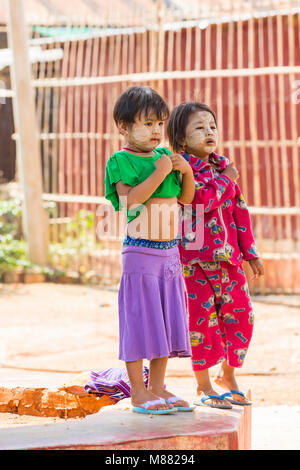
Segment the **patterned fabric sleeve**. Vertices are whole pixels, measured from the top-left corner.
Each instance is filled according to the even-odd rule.
[[[208,213],[209,212],[219,207],[228,199],[234,196],[235,192],[234,185],[228,177],[224,175],[220,174],[220,175],[206,182],[204,178],[199,181],[195,181],[195,196],[192,204],[194,208],[197,204],[204,204],[204,212]]]
[[[235,183],[236,193],[234,204],[233,216],[236,224],[238,241],[239,246],[245,260],[259,258],[259,254],[257,250],[253,233],[250,216],[245,200],[238,185]]]

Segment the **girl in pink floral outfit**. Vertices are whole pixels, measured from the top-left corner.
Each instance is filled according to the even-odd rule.
[[[250,404],[244,394],[240,391],[235,378],[235,368],[242,366],[251,339],[254,319],[246,277],[242,265],[243,260],[249,262],[255,278],[263,274],[263,265],[257,252],[251,226],[250,216],[244,199],[237,183],[238,171],[228,159],[215,153],[218,141],[218,133],[215,115],[209,107],[201,103],[194,102],[181,104],[172,111],[168,126],[168,138],[175,152],[181,152],[189,162],[193,170],[196,188],[195,195],[192,205],[192,217],[189,224],[186,223],[186,210],[183,210],[180,252],[187,292],[189,317],[189,327],[192,350],[192,365],[198,385],[197,392],[200,396],[199,404],[213,407],[230,408],[228,402],[243,405]],[[216,384],[228,391],[221,395],[214,390],[209,377],[209,368],[221,362],[220,370],[215,379]],[[197,225],[203,221],[204,242],[197,247]],[[204,218],[198,217],[197,208],[200,204],[204,212]]]

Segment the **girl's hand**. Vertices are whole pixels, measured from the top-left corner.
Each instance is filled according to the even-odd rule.
[[[252,271],[254,275],[251,277],[251,281],[259,277],[260,276],[264,275],[264,266],[262,262],[259,258],[255,258],[257,259],[252,259],[248,260],[249,263],[251,267]]]
[[[224,169],[223,174],[224,174],[229,177],[230,180],[234,182],[235,181],[239,178],[239,173],[236,167],[235,167],[233,162],[230,162],[227,167]]]
[[[173,168],[171,169],[175,170],[179,170],[183,175],[191,170],[191,168],[189,164],[182,155],[178,154],[171,154],[173,155],[169,155],[169,157],[172,162]]]
[[[155,161],[155,163],[156,169],[163,173],[167,176],[172,170],[172,162],[169,157],[169,155],[167,155],[163,154],[160,158]]]

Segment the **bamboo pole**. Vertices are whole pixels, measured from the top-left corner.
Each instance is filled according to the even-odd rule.
[[[253,201],[255,206],[261,206],[261,185],[259,167],[259,156],[258,149],[255,143],[257,140],[257,130],[256,126],[257,122],[256,97],[256,86],[255,77],[251,76],[249,78],[249,85],[248,89],[249,93],[249,116],[250,136],[253,141],[252,154],[253,178]],[[255,25],[252,17],[248,23],[248,63],[250,68],[254,68],[255,58],[255,46],[254,29]],[[257,242],[258,248],[261,246],[263,239],[261,218],[259,215],[256,222],[257,232]],[[259,281],[260,289],[264,292],[265,289],[264,278],[260,278]]]
[[[146,31],[142,33],[142,71],[146,72],[148,69],[148,55],[149,51],[148,44],[148,32],[146,29]]]
[[[278,77],[279,83],[278,82],[279,88],[279,134],[280,140],[286,140],[286,122],[285,101],[284,80],[284,76],[280,74]],[[285,206],[290,207],[290,186],[288,183],[289,179],[288,168],[288,161],[286,149],[285,145],[282,145],[281,149],[282,173],[281,177],[283,181],[283,202]],[[285,17],[277,15],[277,50],[279,66],[283,66],[283,26],[282,24]],[[291,240],[292,234],[291,218],[288,216],[286,216],[286,237]]]
[[[44,117],[45,117],[43,112],[44,96],[47,89],[46,87],[40,89],[37,86],[34,90],[35,105],[35,109],[38,128],[38,132],[44,131],[43,124],[44,126]],[[45,79],[45,71],[47,64],[46,62],[37,63],[32,64],[31,70],[33,79]],[[48,191],[48,187],[46,187],[45,180],[45,174],[47,173],[46,166],[44,159],[44,147],[45,143],[43,141],[41,144],[41,155],[42,175],[42,179],[43,189]],[[33,31],[31,36],[34,38],[40,34]]]
[[[74,145],[76,141],[67,141],[66,146],[66,168],[67,166],[66,181],[67,191],[71,193],[75,192],[73,176],[74,161],[73,152]],[[74,108],[74,104],[76,92],[76,87],[72,87],[67,89],[67,100],[66,104],[67,114],[66,116],[67,128],[74,131],[74,116],[75,112]],[[76,75],[76,68],[77,52],[78,44],[74,42],[70,44],[67,57],[68,63],[68,72],[72,80]],[[70,205],[66,205],[67,216],[69,214]]]
[[[107,160],[114,152],[114,145],[113,138],[115,129],[114,128],[115,125],[112,118],[113,109],[113,105],[112,100],[113,100],[112,93],[113,88],[115,84],[111,86],[106,86],[104,96],[103,94],[105,114],[106,118],[104,124],[106,128],[106,132],[110,135],[110,139],[104,139],[105,151],[105,156]],[[110,52],[110,43],[108,39],[107,46],[107,53],[105,56],[103,74],[108,73],[112,66],[111,59],[112,50]],[[123,64],[127,73],[128,72],[130,49],[129,37],[127,34],[126,41],[125,54]]]
[[[298,158],[299,150],[294,145],[291,150],[293,174],[292,172],[294,195],[294,204],[299,207],[300,203],[299,166],[299,156]],[[299,15],[295,16],[290,14],[287,18],[288,24],[288,40],[289,60],[289,64],[292,64],[296,62],[295,49],[295,30],[294,21],[298,23]],[[291,227],[291,237],[294,247],[295,252],[299,251],[300,246],[299,239],[300,227],[300,218],[299,215],[294,218],[295,222],[295,225]],[[297,129],[296,106],[290,98],[291,131],[292,140],[297,140]],[[289,261],[290,267],[290,286],[293,293],[296,288],[296,277],[294,270],[294,264],[291,260]],[[289,82],[290,89],[292,89],[295,79],[295,75],[290,73]],[[294,235],[293,229],[295,227],[296,238]]]
[[[95,137],[97,129],[97,105],[96,101],[97,93],[97,86],[93,86],[90,90],[89,99],[89,119],[90,127],[89,132],[93,133],[94,137],[90,140],[88,136],[87,137],[89,156],[89,194],[93,195],[97,195],[97,179],[96,175],[97,171],[97,141]],[[91,46],[92,50],[91,57],[91,76],[96,76],[97,72],[98,59],[99,55],[99,51],[100,39],[96,38],[91,40]],[[92,209],[94,214],[96,214],[97,204],[94,204]],[[95,270],[95,261],[93,256],[92,259],[92,269]],[[94,236],[94,244],[96,244],[97,239],[96,230]]]
[[[73,167],[74,193],[78,194],[82,192],[82,182],[84,178],[82,174],[86,166],[82,164],[83,155],[82,155],[80,142],[75,139],[73,143],[74,145],[72,154],[73,160]],[[86,114],[85,103],[84,99],[83,94],[85,87],[76,87],[74,91],[75,94],[74,99],[74,130],[80,132],[82,125],[86,118]],[[84,50],[86,47],[86,40],[80,40],[77,45],[76,64],[75,71],[76,77],[83,77],[83,68]],[[81,28],[84,26],[84,22],[77,27]],[[79,206],[75,206],[76,213],[79,209]],[[81,108],[81,112],[77,111]]]
[[[89,146],[90,152],[90,173],[90,190],[92,195],[96,195],[97,191],[97,178],[96,174],[97,170],[97,140],[96,136],[97,128],[97,105],[96,101],[97,95],[97,87],[93,86],[91,89],[90,100],[90,131],[93,135]],[[93,41],[93,51],[92,60],[91,75],[94,76],[97,74],[97,68],[99,52],[100,39],[98,38]],[[86,138],[89,139],[89,137]]]
[[[136,65],[135,69],[137,73],[141,73],[142,71],[142,56],[141,58],[142,50],[142,46],[141,48],[142,40],[142,33],[137,33],[136,36],[136,53],[135,57]],[[116,56],[118,48],[120,51],[121,36],[119,35],[117,36],[116,45]],[[115,72],[117,75],[118,71],[118,64],[119,58],[118,56],[118,61],[116,61]]]
[[[49,146],[51,149],[51,192],[58,193],[58,182],[59,172],[58,161],[58,157],[59,143],[57,138],[53,140],[49,139]],[[62,89],[61,88],[57,89],[52,89],[52,132],[58,133],[59,128],[59,109],[60,97]],[[56,60],[53,66],[53,71],[54,77],[60,76],[61,66],[61,62]],[[53,226],[51,235],[53,240],[56,241],[59,239],[59,226]],[[53,217],[58,217],[60,211],[58,206],[56,205],[53,212]],[[59,43],[52,43],[54,48],[59,47]],[[50,128],[49,133],[50,135]]]
[[[273,160],[274,188],[275,188],[274,195],[274,200],[275,206],[281,206],[281,200],[279,188],[280,188],[279,160],[279,152],[278,146],[273,145]],[[269,17],[267,20],[268,44],[269,65],[273,66],[275,62],[274,55],[274,42],[273,17]],[[271,102],[271,137],[272,141],[279,141],[279,138],[277,134],[277,129],[276,116],[278,112],[274,98]],[[270,82],[270,96],[277,97],[276,88],[275,75],[271,74],[269,78]],[[274,234],[275,240],[282,240],[282,227],[279,219],[276,222],[276,230]]]
[[[219,72],[222,68],[223,43],[222,38],[222,24],[217,24],[216,28],[216,67],[217,71],[216,76],[216,99],[217,109],[218,123],[223,117],[223,110],[222,89],[222,79],[219,74]],[[223,123],[221,120],[221,125],[218,124],[220,134],[223,138],[221,136],[218,148],[219,153],[222,154],[224,153],[224,136]]]
[[[88,160],[87,185],[88,184],[87,194],[95,194],[94,186],[96,166],[95,165],[95,139],[88,139],[87,137],[86,141]],[[88,118],[89,128],[94,130],[95,126],[95,109],[94,104],[92,98],[94,87],[92,87],[89,92],[89,99]],[[91,210],[95,215],[97,209],[96,205],[88,205],[88,210]],[[94,238],[93,243],[96,244],[96,232],[93,233]],[[92,54],[91,63],[91,67],[93,64],[93,56]]]
[[[267,76],[260,76],[259,79],[261,90],[261,104],[262,126],[263,136],[266,140],[270,140],[270,135],[268,121],[268,116],[267,95],[266,91],[267,87]],[[269,182],[266,185],[267,205],[272,207],[273,203],[272,176],[272,169],[270,164],[271,158],[271,149],[269,145],[266,145],[263,152],[266,175],[266,180]],[[264,53],[265,48],[264,43],[264,27],[265,23],[263,19],[259,17],[258,22],[258,41],[260,46],[258,53],[258,62],[259,66],[263,66],[265,64]],[[273,218],[269,219],[270,234],[275,233],[275,227]],[[275,250],[274,238],[273,240],[273,250]]]
[[[229,77],[227,80],[228,84],[228,133],[227,131],[229,141],[232,141],[234,137],[235,121],[235,107],[234,86],[233,77]],[[227,65],[228,69],[233,69],[233,52],[234,30],[234,23],[235,22],[231,21],[228,26],[228,46]],[[233,155],[233,149],[230,145],[229,150],[229,155]]]
[[[296,145],[292,145],[292,150],[293,179],[294,191],[294,204],[300,208],[300,187],[299,164],[299,150]],[[293,64],[296,62],[295,47],[295,31],[294,20],[297,25],[299,31],[300,15],[299,13],[297,16],[293,15],[288,15],[288,35],[289,57],[289,64]],[[290,102],[291,124],[291,133],[292,141],[296,144],[298,138],[297,131],[297,126],[296,105],[291,98]],[[295,251],[300,251],[300,218],[296,217],[295,225],[296,233],[299,237],[295,244]],[[290,78],[290,90],[293,87],[295,79],[295,75],[291,73]]]
[[[184,66],[186,71],[191,70],[191,66],[192,62],[191,63],[192,41],[192,28],[186,28],[186,45],[185,62]],[[191,79],[186,80],[185,89],[185,100],[188,101],[192,101],[193,97],[191,91]]]
[[[175,48],[176,52],[175,57],[175,70],[168,74],[170,79],[171,78],[182,78],[182,73],[189,73],[187,72],[182,72],[181,69],[181,30],[182,32],[181,28],[179,31],[176,31],[175,36]],[[179,88],[177,83],[175,83],[175,88],[174,99],[176,104],[182,102],[181,91]]]
[[[103,133],[91,131],[86,132],[62,132],[40,133],[38,137],[42,140],[72,140],[73,138],[80,139],[100,140],[103,139],[108,140],[112,137],[110,133]],[[280,141],[271,139],[267,140],[229,140],[225,140],[223,143],[224,146],[241,147],[243,143],[247,147],[251,148],[254,142],[257,147],[281,147],[283,144],[287,147],[300,147],[300,142],[299,137],[296,141],[289,139]],[[11,136],[14,140],[18,139],[19,134],[15,133]]]
[[[58,117],[58,126],[59,132],[56,137],[59,139],[58,152],[58,191],[63,193],[66,192],[65,185],[65,173],[66,151],[66,147],[65,143],[60,139],[59,135],[67,134],[66,129],[66,117],[67,95],[67,91],[66,87],[62,87],[61,91],[60,100],[59,112]],[[61,76],[66,78],[68,71],[68,53],[70,46],[70,42],[64,42],[64,55],[61,70]]]
[[[115,40],[114,51],[114,73],[118,73],[120,69],[121,53],[121,39],[118,35]],[[113,108],[111,108],[111,114],[110,118],[112,123],[113,131],[113,145],[114,151],[118,150],[120,146],[120,141],[119,134],[118,130],[113,121]],[[119,84],[114,84],[112,91],[112,105],[114,105],[121,91]],[[142,62],[135,56],[135,68],[137,71],[138,62]],[[140,36],[139,34],[137,38],[136,36],[136,41],[140,42]],[[131,48],[134,49],[134,44],[131,44]]]
[[[81,164],[83,173],[82,178],[82,190],[83,194],[90,194],[91,165],[90,142],[88,138],[83,140],[81,148]],[[81,128],[82,126],[82,131],[88,133],[91,124],[90,121],[90,109],[92,104],[91,99],[91,95],[93,87],[84,87],[82,96],[83,106],[83,112],[82,121]],[[92,53],[93,45],[93,41],[89,37],[83,46],[83,53],[84,57],[83,62],[83,76],[90,76],[91,72]]]
[[[248,169],[247,168],[246,148],[245,133],[245,116],[244,109],[245,105],[244,94],[244,80],[242,77],[238,77],[238,87],[239,91],[238,98],[239,108],[238,112],[239,126],[239,139],[241,142],[240,148],[241,166],[241,184],[245,195],[247,200],[248,187],[247,180]],[[238,69],[243,68],[243,48],[244,42],[243,27],[243,23],[240,19],[237,24],[237,65]],[[232,148],[234,148],[234,142],[231,143]]]
[[[44,166],[43,170],[44,188],[47,192],[52,190],[50,187],[51,183],[51,167],[52,163],[51,152],[51,143],[47,139],[43,144],[43,160]],[[49,130],[50,122],[51,114],[50,116],[51,108],[51,94],[57,90],[50,88],[52,87],[47,87],[44,91],[43,104],[42,102],[43,112],[43,130]],[[47,78],[49,77],[52,78],[52,63],[47,62],[44,71],[44,77]],[[54,43],[52,43],[49,47],[53,49]]]
[[[25,16],[23,0],[11,0],[7,2],[8,18],[9,44],[13,54],[13,63],[11,69],[11,77],[15,95],[13,103],[15,125],[20,136],[17,147],[19,171],[24,199],[24,205],[22,213],[25,236],[28,244],[28,255],[31,262],[46,266],[48,259],[46,212],[43,207],[42,196],[43,191],[40,152],[39,148],[33,90],[31,84],[31,73],[28,54],[28,32],[24,20]]]
[[[103,194],[104,192],[103,182],[104,176],[104,166],[106,163],[108,156],[104,154],[104,159],[103,154],[104,140],[102,139],[98,143],[96,152],[97,170],[97,181],[96,185],[98,194]],[[98,87],[97,92],[97,129],[100,134],[104,135],[104,128],[105,124],[104,119],[104,87]],[[98,71],[97,76],[104,76],[105,66],[106,49],[107,41],[107,37],[103,37],[100,42],[100,47],[98,65]]]
[[[55,87],[63,87],[65,86],[72,87],[98,85],[104,84],[128,82],[134,83],[173,79],[214,78],[218,74],[220,78],[233,77],[253,77],[263,75],[288,75],[291,73],[300,73],[300,66],[276,66],[268,67],[235,69],[229,70],[230,69],[197,70],[183,71],[179,70],[160,72],[153,72],[125,74],[114,76],[80,77],[73,77],[57,79],[55,78],[51,79],[35,80],[32,81],[33,86],[46,87],[50,86]],[[180,44],[180,35],[176,31],[176,49]],[[181,65],[177,54],[177,68]]]
[[[166,40],[167,48],[167,71],[172,71],[174,66],[173,61],[174,38],[174,31],[168,31],[167,34],[167,42]],[[174,81],[169,79],[168,81],[167,79],[167,98],[169,106],[171,110],[175,107],[176,104],[174,100]]]
[[[108,148],[108,156],[112,155],[116,151],[118,150],[118,131],[113,120],[113,107],[115,102],[117,98],[117,88],[118,84],[113,84],[109,90],[109,98],[106,103],[107,121],[107,128],[109,133],[111,137],[106,143]],[[114,45],[115,41],[115,37],[113,43],[108,40],[108,47],[107,64],[106,69],[109,74],[114,72],[115,68],[115,49]],[[127,72],[133,70],[134,64],[134,36],[128,36],[128,54],[126,64]]]
[[[194,45],[195,51],[195,70],[200,70],[201,68],[201,30],[199,26],[195,26],[195,41]],[[193,100],[198,101],[202,101],[201,96],[200,83],[200,79],[196,77],[195,82],[195,90],[193,98]]]
[[[165,43],[165,33],[163,29],[163,24],[165,15],[164,4],[163,0],[158,0],[157,5],[157,13],[156,20],[158,28],[156,35],[156,61],[157,59],[155,70],[161,73],[164,69],[164,65]],[[155,84],[155,87],[159,94],[163,94],[163,80],[159,79]]]
[[[104,196],[93,196],[77,194],[63,194],[43,193],[42,197],[44,201],[62,202],[98,204],[107,204],[107,201]],[[288,214],[291,215],[300,215],[300,207],[296,206],[290,207],[271,207],[263,206],[259,207],[253,206],[247,206],[250,213],[254,215],[267,215],[276,217],[276,216]]]
[[[258,152],[256,144],[257,138],[257,131],[256,126],[257,122],[256,113],[256,88],[254,78],[253,76],[249,76],[249,85],[248,89],[249,95],[249,117],[250,135],[253,142],[252,154],[253,170],[253,183],[254,203],[257,207],[261,205],[261,193],[259,173],[259,169]],[[254,51],[255,47],[254,42],[254,22],[252,18],[249,22],[249,28],[248,33],[249,37],[248,44],[248,58],[249,68],[254,68]],[[259,240],[261,237],[261,227],[259,223]]]
[[[56,138],[52,145],[52,192],[58,192],[58,142]],[[52,131],[56,134],[59,130],[59,108],[61,92],[61,89],[57,90],[53,89],[53,122]],[[54,76],[60,76],[61,68],[61,61],[56,61],[54,65]],[[55,47],[59,45],[59,43],[53,45]]]
[[[210,47],[211,41],[211,30],[212,26],[210,24],[205,30],[205,71],[207,71],[211,70],[211,51]],[[209,79],[205,81],[205,103],[207,103],[209,107],[210,105],[211,107],[211,80],[212,76],[210,77],[206,77]]]

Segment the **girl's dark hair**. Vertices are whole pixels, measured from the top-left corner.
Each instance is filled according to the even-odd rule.
[[[140,117],[143,111],[147,118],[152,113],[156,116],[158,120],[163,120],[168,119],[170,114],[168,106],[162,97],[153,89],[147,86],[132,86],[120,95],[114,107],[113,116],[116,124],[122,122],[130,124],[134,122],[136,117]]]
[[[184,102],[174,108],[171,114],[167,127],[167,133],[170,144],[174,151],[178,152],[183,150],[183,147],[181,143],[185,138],[186,134],[186,128],[190,117],[194,112],[199,111],[206,111],[211,113],[217,126],[216,117],[214,113],[206,104],[198,102]]]

